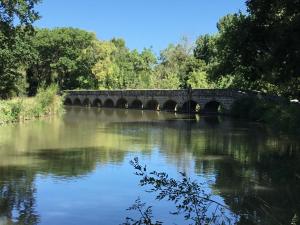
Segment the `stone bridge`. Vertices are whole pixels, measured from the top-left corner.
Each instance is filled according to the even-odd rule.
[[[170,111],[175,112],[185,112],[217,113],[221,111],[225,113],[230,111],[232,104],[238,99],[248,94],[241,91],[229,89],[194,89],[172,90],[163,89],[165,90],[99,90],[95,91],[93,90],[89,91],[85,90],[75,90],[65,91],[66,96],[65,99],[65,105],[71,105],[91,107],[107,107],[141,109]]]

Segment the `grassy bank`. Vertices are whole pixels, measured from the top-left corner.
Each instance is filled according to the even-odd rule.
[[[23,121],[50,115],[57,114],[63,112],[63,98],[57,95],[57,86],[53,85],[46,89],[40,89],[35,97],[27,98],[16,98],[8,100],[0,100],[0,125],[3,124],[15,122]]]
[[[274,102],[256,98],[248,97],[239,100],[235,102],[232,108],[232,115],[239,118],[244,118],[253,121],[263,122],[272,128],[276,130],[281,132],[285,132],[300,135],[300,103],[292,103],[284,102],[280,103],[278,102]]]

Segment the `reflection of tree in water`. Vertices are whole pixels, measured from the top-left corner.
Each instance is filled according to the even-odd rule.
[[[160,154],[165,155],[168,162],[176,165],[182,171],[189,170],[194,164],[196,174],[205,174],[214,175],[216,179],[213,189],[221,196],[234,213],[242,215],[241,224],[266,224],[287,223],[297,214],[299,219],[300,161],[299,145],[293,148],[286,143],[279,145],[281,141],[263,133],[242,124],[224,119],[220,121],[209,118],[200,118],[200,120],[191,120],[172,117],[168,118],[168,114],[161,113],[165,118],[157,120],[160,114],[157,112],[132,115],[128,114],[125,121],[120,122],[118,114],[106,109],[107,115],[103,112],[88,114],[88,118],[85,118],[87,114],[80,112],[73,116],[80,117],[76,123],[67,117],[64,121],[68,129],[76,131],[69,136],[63,136],[64,143],[72,143],[64,146],[86,146],[104,146],[100,148],[43,149],[25,154],[29,161],[24,164],[29,165],[31,161],[38,162],[36,168],[28,167],[16,168],[0,166],[0,217],[10,217],[17,215],[17,220],[24,224],[37,223],[38,217],[34,210],[34,192],[33,181],[37,173],[51,174],[68,178],[72,178],[87,174],[95,169],[97,163],[102,164],[109,162],[122,162],[127,150],[138,149],[151,151],[154,146],[159,146]],[[105,124],[111,128],[104,133],[98,133],[92,129],[89,134],[84,137],[89,140],[80,139],[82,135],[81,129],[89,133],[89,124],[94,124],[99,114],[104,117]],[[56,126],[52,132],[57,134],[56,139],[49,139],[47,144],[61,139],[61,135],[68,132],[56,132]],[[32,129],[26,135],[25,141],[30,140]],[[23,145],[31,147],[31,142],[27,142]],[[5,163],[5,155],[1,155],[1,160]],[[121,150],[111,149],[117,145]],[[36,133],[42,133],[43,130],[37,129]],[[87,120],[83,125],[81,120]],[[270,208],[264,206],[268,203]]]
[[[44,149],[36,151],[32,153],[26,153],[27,159],[34,158],[39,162],[37,166],[32,167],[27,164],[22,167],[14,167],[0,166],[0,223],[9,224],[31,225],[38,224],[39,220],[39,216],[35,210],[36,204],[35,195],[36,191],[34,182],[36,175],[42,173],[62,177],[69,179],[87,174],[94,170],[97,164],[105,164],[109,162],[120,162],[124,160],[125,152],[118,151],[110,149],[88,148],[76,148],[72,149]]]
[[[105,164],[109,162],[122,162],[126,153],[127,152],[117,151],[113,149],[101,148],[96,148],[91,147],[87,148],[82,148],[60,149],[45,149],[32,153],[32,157],[37,157],[40,161],[39,172],[46,173],[54,174],[56,176],[63,176],[67,178],[75,177],[84,175],[89,173],[95,169],[97,164]]]
[[[98,155],[96,149],[65,149],[67,150],[59,149],[45,149],[32,153],[32,157],[36,157],[40,160],[39,167],[39,171],[43,173],[52,174],[56,176],[63,176],[67,178],[74,177],[86,174],[90,172],[95,168],[96,164],[97,157]]]
[[[251,126],[241,128],[237,125],[231,124],[226,128],[226,124],[222,124],[222,129],[212,129],[216,124],[203,126],[204,132],[196,128],[199,124],[192,122],[188,124],[172,120],[174,121],[165,121],[158,123],[144,123],[144,128],[148,128],[144,135],[153,135],[160,141],[162,149],[168,155],[167,160],[178,165],[184,165],[184,155],[189,154],[191,157],[187,160],[194,160],[196,173],[201,174],[214,174],[216,177],[216,182],[213,187],[231,208],[234,213],[241,215],[240,224],[283,224],[290,223],[295,217],[299,218],[300,212],[300,157],[299,146],[292,146],[275,137],[259,132]],[[127,129],[124,125],[119,129]]]
[[[251,150],[246,148],[239,158],[217,161],[213,165],[216,176],[216,181],[214,188],[220,191],[220,195],[224,198],[226,204],[230,206],[233,212],[241,215],[240,224],[286,224],[291,222],[295,215],[300,216],[300,178],[296,175],[300,173],[300,168],[299,164],[300,158],[299,150],[290,151],[288,147],[280,151],[270,151],[273,149],[266,149],[263,151],[257,146]]]
[[[39,220],[39,217],[35,210],[35,195],[34,197],[36,191],[34,185],[34,174],[29,170],[24,171],[20,168],[0,167],[0,220],[7,220],[7,222],[12,221],[16,224],[29,225],[38,224]]]
[[[216,182],[214,187],[224,199],[226,204],[230,206],[233,212],[241,216],[240,224],[290,224],[295,215],[300,216],[300,180],[297,174],[300,174],[300,164],[299,166],[300,156],[299,147],[295,146],[292,149],[290,145],[279,145],[269,146],[264,142],[250,139],[246,140],[240,137],[231,137],[230,141],[219,140],[219,147],[220,152],[212,145],[213,148],[206,150],[204,154],[218,156],[222,156],[221,160],[205,161],[199,157],[196,163],[197,168],[202,174],[204,170],[214,171],[216,178]]]

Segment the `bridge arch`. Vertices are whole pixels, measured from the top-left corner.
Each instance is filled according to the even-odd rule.
[[[110,108],[114,107],[114,103],[112,99],[108,98],[110,99],[106,99],[103,106],[106,107]]]
[[[203,113],[216,114],[220,112],[222,108],[222,104],[219,102],[215,100],[213,100],[208,102],[204,105],[204,109],[202,111]]]
[[[172,112],[177,111],[177,105],[178,105],[176,101],[172,100],[168,100],[163,104],[163,108],[162,109],[166,111],[170,111]]]
[[[100,99],[96,98],[96,100],[95,98],[92,104],[93,107],[101,107],[102,105],[102,101]]]
[[[125,99],[123,98],[121,98],[117,100],[116,107],[119,108],[128,108],[128,101]]]
[[[75,98],[75,101],[74,99],[73,105],[77,106],[81,106],[82,104],[81,105],[81,100],[79,98]]]
[[[88,107],[91,105],[90,99],[89,98],[85,98],[82,104],[83,106]]]
[[[183,112],[187,113],[191,112],[192,113],[196,113],[200,111],[200,105],[195,101],[192,100],[185,102],[182,107],[181,110]]]
[[[146,109],[151,110],[159,110],[159,105],[158,101],[157,101],[154,99],[150,100],[149,100],[146,105]]]
[[[72,105],[72,100],[70,98],[66,98],[64,101],[64,105]]]
[[[143,109],[143,104],[141,100],[137,99],[136,99],[131,103],[130,108],[135,109]]]

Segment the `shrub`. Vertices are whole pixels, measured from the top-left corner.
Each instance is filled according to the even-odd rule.
[[[248,97],[237,100],[233,105],[231,111],[232,115],[239,118],[243,118],[248,119],[252,121],[264,122],[274,129],[281,131],[293,133],[300,133],[300,127],[299,129],[300,119],[300,105],[295,103],[287,103],[273,102],[265,100],[252,97]]]
[[[250,97],[244,97],[246,98],[237,99],[239,100],[235,101],[231,109],[231,114],[236,117],[241,118],[250,118],[250,111],[254,108],[252,107],[256,107],[258,99]]]
[[[23,120],[33,119],[34,118],[53,114],[57,114],[62,112],[63,106],[62,98],[56,94],[58,89],[56,85],[53,85],[46,89],[39,89],[38,93],[36,97],[30,98],[17,98],[10,100],[0,101],[0,124],[1,124]]]
[[[36,101],[37,105],[39,105],[40,110],[44,111],[42,112],[47,112],[49,109],[53,104],[54,103],[57,92],[57,90],[58,90],[56,85],[52,85],[46,89],[39,89],[38,92],[36,96]]]

